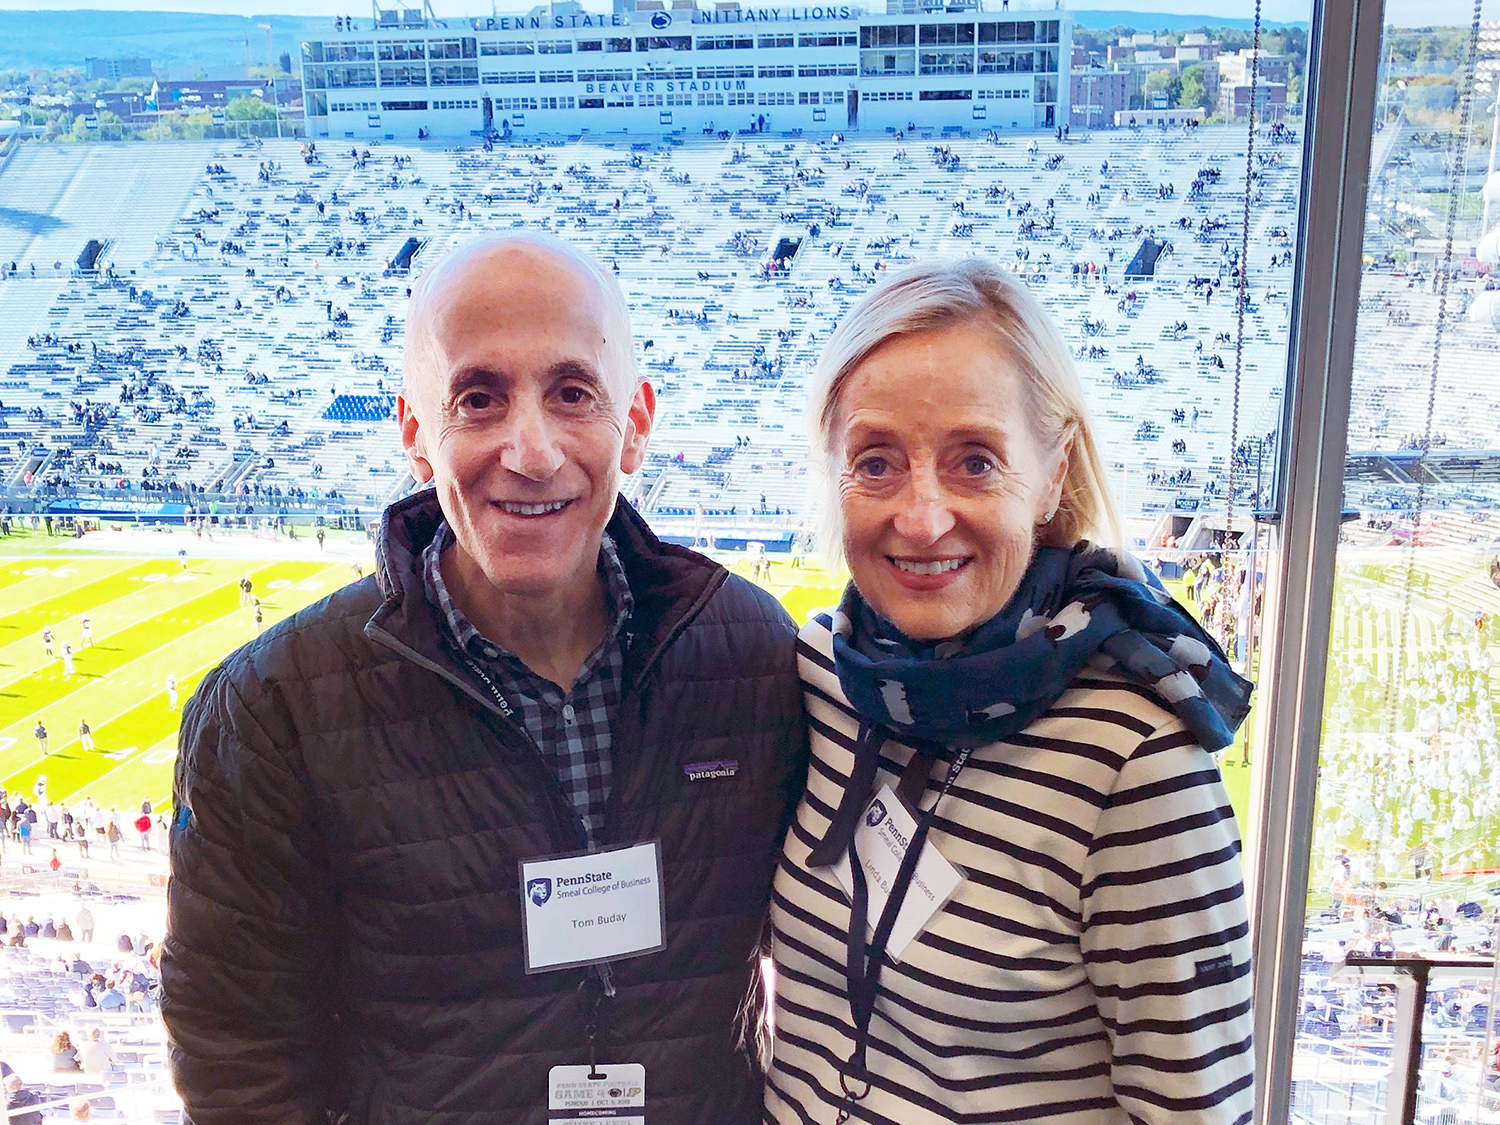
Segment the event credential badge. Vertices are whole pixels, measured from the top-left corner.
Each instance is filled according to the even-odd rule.
[[[584,854],[520,861],[525,969],[533,973],[622,959],[660,951],[665,945],[660,841],[650,842]]]
[[[553,1067],[549,1074],[549,1125],[581,1125],[602,1120],[611,1125],[645,1125],[645,1067],[639,1064],[613,1064],[593,1068],[586,1065]]]
[[[866,880],[869,898],[868,925],[871,933],[886,907],[896,876],[918,823],[899,796],[886,784],[868,805],[855,832],[854,843]],[[919,858],[910,884],[898,910],[885,952],[898,964],[907,945],[922,933],[964,882],[965,874],[946,859],[928,839]],[[853,895],[853,880],[848,851],[834,864],[833,873],[847,894]]]

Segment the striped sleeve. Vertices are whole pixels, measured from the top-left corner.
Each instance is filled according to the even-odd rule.
[[[1250,949],[1238,830],[1214,761],[1175,717],[1155,730],[1128,758],[1099,818],[1083,871],[1081,949],[1112,1049],[1111,1077],[1118,1104],[1140,1125],[1243,1125],[1253,1118],[1253,1070]]]

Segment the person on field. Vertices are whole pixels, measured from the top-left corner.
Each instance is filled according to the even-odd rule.
[[[169,704],[169,710],[176,712],[178,705],[178,690],[176,676],[172,673],[168,673],[165,682],[165,688]]]
[[[72,675],[76,672],[74,661],[72,648],[70,642],[63,642],[62,646],[61,655],[65,675]]]
[[[43,723],[39,721],[34,729],[34,736],[36,739],[40,753],[45,756],[49,753],[48,748],[48,731]]]
[[[140,847],[141,851],[151,851],[150,836],[152,825],[152,819],[149,811],[144,811],[135,819],[134,826],[139,835]]]
[[[53,634],[50,625],[44,625],[41,635],[45,654],[49,658],[55,658]]]
[[[531,235],[502,235],[461,246],[420,278],[407,311],[404,380],[396,415],[410,473],[424,488],[384,511],[374,572],[268,630],[207,675],[185,708],[173,796],[172,869],[160,988],[176,1087],[194,1125],[407,1120],[459,1125],[543,1125],[562,1113],[559,1090],[600,1067],[639,1090],[651,1125],[760,1125],[762,1077],[740,1044],[763,1020],[759,954],[771,880],[806,765],[792,621],[772,597],[703,556],[659,540],[619,491],[645,461],[656,399],[637,371],[626,305],[614,275],[576,249]],[[538,939],[536,926],[586,910],[593,925]],[[641,896],[636,907],[609,906],[627,884]],[[570,890],[574,877],[604,888],[585,898]]]
[[[85,719],[80,719],[78,731],[82,749],[87,752],[92,752],[94,749],[94,743],[90,727]]]
[[[178,560],[182,571],[188,570],[188,558],[186,548],[180,548],[177,553]]]
[[[86,647],[92,647],[94,643],[92,632],[91,623],[89,616],[85,614],[82,618],[81,623],[81,644]]]

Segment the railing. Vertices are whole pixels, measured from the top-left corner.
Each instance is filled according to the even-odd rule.
[[[1355,976],[1394,984],[1397,995],[1391,1060],[1384,1117],[1385,1125],[1416,1125],[1423,1053],[1423,1025],[1431,982],[1442,979],[1472,979],[1488,974],[1491,978],[1484,1050],[1481,1055],[1480,1082],[1483,1086],[1487,1065],[1493,1056],[1496,959],[1491,956],[1398,954],[1391,956],[1349,954],[1341,965],[1333,967],[1331,976]]]

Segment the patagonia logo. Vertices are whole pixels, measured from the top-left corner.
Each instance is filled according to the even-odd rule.
[[[734,760],[716,760],[688,763],[682,766],[688,781],[700,781],[721,778],[730,778],[736,776],[738,771],[738,762]]]
[[[1233,957],[1229,953],[1209,960],[1196,962],[1195,967],[1195,977],[1201,978],[1206,976],[1225,973],[1233,968]]]

